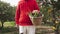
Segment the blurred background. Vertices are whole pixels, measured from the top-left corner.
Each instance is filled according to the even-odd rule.
[[[40,11],[42,14],[43,18],[40,26],[36,27],[36,34],[60,34],[60,0],[36,0],[38,4],[39,8],[40,6]],[[16,27],[14,18],[17,4],[19,3],[17,2],[21,0],[0,0],[0,34],[19,34],[19,32],[17,28]]]

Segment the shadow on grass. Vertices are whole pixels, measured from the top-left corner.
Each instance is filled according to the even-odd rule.
[[[18,34],[19,32],[17,28],[15,27],[5,27],[1,29],[0,30],[0,34]]]

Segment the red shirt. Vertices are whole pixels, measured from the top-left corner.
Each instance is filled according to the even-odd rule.
[[[16,24],[23,26],[26,26],[33,25],[28,15],[28,13],[34,10],[39,10],[39,9],[38,5],[35,0],[27,0],[29,1],[21,0],[23,1],[19,1],[18,5],[16,10],[15,19]]]

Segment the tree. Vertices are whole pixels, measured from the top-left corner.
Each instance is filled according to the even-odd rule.
[[[3,27],[4,22],[8,20],[9,21],[11,21],[13,19],[14,21],[14,17],[15,9],[17,7],[13,7],[9,5],[11,4],[4,2],[0,1],[0,20],[2,24],[2,29]]]
[[[0,20],[2,24],[2,28],[4,23],[7,19],[6,16],[7,18],[6,13],[9,6],[9,4],[5,3],[0,1]]]
[[[53,9],[54,9],[52,13],[53,13],[53,19],[54,17],[53,21],[55,25],[53,26],[57,29],[55,29],[55,34],[59,34],[59,23],[56,23],[57,18],[55,18],[60,16],[60,11],[59,13],[60,7],[60,0],[56,0],[58,1],[52,1]]]

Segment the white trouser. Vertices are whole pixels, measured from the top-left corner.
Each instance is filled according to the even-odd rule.
[[[19,34],[21,33],[26,34],[35,34],[35,26],[19,26]]]

